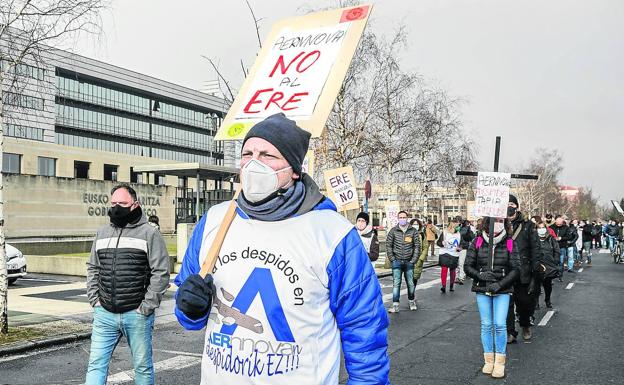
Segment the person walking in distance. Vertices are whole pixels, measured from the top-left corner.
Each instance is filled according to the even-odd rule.
[[[592,262],[592,244],[593,232],[594,226],[586,220],[580,223],[582,230],[582,245],[581,260],[585,259],[590,266]]]
[[[553,287],[552,284],[553,279],[557,278],[559,274],[559,268],[558,270],[560,252],[558,243],[548,230],[547,225],[543,222],[538,222],[536,231],[539,239],[540,261],[538,268],[538,273],[542,275],[542,284],[544,288],[545,298],[545,304],[548,309],[552,308],[551,296]]]
[[[432,257],[435,255],[435,251],[436,241],[438,237],[440,232],[438,228],[433,224],[431,219],[427,219],[427,223],[425,231],[428,247],[431,252],[430,256]]]
[[[398,224],[389,231],[386,237],[386,253],[391,262],[393,277],[393,302],[392,306],[389,310],[390,313],[398,313],[402,278],[404,276],[408,290],[408,301],[410,310],[417,310],[417,306],[415,300],[415,289],[413,281],[413,274],[414,266],[420,255],[420,236],[415,228],[409,225],[407,213],[401,210],[398,214]]]
[[[418,281],[422,275],[424,264],[427,258],[428,248],[428,244],[426,241],[425,229],[422,225],[422,222],[418,219],[413,219],[411,222],[411,226],[415,228],[420,236],[421,246],[421,250],[420,255],[414,266],[413,276],[413,280],[415,291],[417,286]],[[415,296],[415,302],[417,302],[417,298]]]
[[[442,232],[438,241],[438,246],[440,247],[439,256],[439,263],[441,267],[441,286],[440,290],[443,294],[446,293],[447,276],[450,272],[450,291],[454,292],[454,284],[456,277],[456,271],[459,261],[459,254],[461,250],[459,229],[458,223],[453,219]]]
[[[481,372],[496,378],[501,378],[505,376],[506,353],[506,319],[511,299],[512,285],[520,277],[520,260],[511,236],[512,228],[509,220],[497,219],[485,217],[477,237],[469,246],[464,267],[466,274],[473,279],[472,291],[476,293],[477,299],[477,304],[481,321],[481,341],[483,350],[484,362]],[[494,226],[493,242],[494,247],[492,256],[489,252],[489,229],[490,221],[495,221]]]
[[[560,253],[560,262],[559,266],[560,272],[558,279],[562,283],[564,270],[566,269],[566,264],[568,260],[568,241],[573,238],[570,233],[569,229],[561,215],[557,215],[555,219],[555,224],[551,227],[554,231],[556,235],[555,239],[556,239],[559,245]],[[566,270],[567,272],[574,273],[573,264],[569,264],[573,267]]]

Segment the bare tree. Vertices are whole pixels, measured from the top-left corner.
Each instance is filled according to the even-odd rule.
[[[50,51],[81,33],[99,33],[101,24],[100,15],[102,10],[108,6],[108,0],[0,0],[0,153],[3,153],[5,124],[37,100],[36,96],[46,85],[32,82],[33,76],[26,76],[30,70],[42,68]],[[5,235],[3,185],[2,175],[0,172],[0,333],[8,334],[8,316],[7,299],[8,287],[5,245]],[[3,165],[0,158],[0,171]]]
[[[519,181],[516,186],[518,198],[522,204],[524,212],[528,215],[539,215],[543,216],[547,213],[571,214],[571,205],[562,196],[560,192],[559,180],[562,170],[562,158],[560,154],[557,150],[551,150],[543,148],[537,148],[527,167],[523,169],[523,173],[538,175],[538,180]]]

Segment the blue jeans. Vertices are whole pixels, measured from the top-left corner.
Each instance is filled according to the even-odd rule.
[[[567,260],[568,270],[572,270],[574,269],[575,253],[576,246],[571,246],[573,247],[568,247],[567,251],[567,255],[568,259]]]
[[[591,250],[591,241],[585,241],[587,242],[583,242],[583,249],[586,254],[586,259],[587,257],[588,262],[591,262],[592,257]]]
[[[607,236],[608,242],[608,246],[610,251],[611,251],[612,253],[616,246],[617,238],[613,236]]]
[[[568,249],[566,248],[560,248],[560,261],[559,265],[560,273],[560,279],[563,275],[563,274],[565,262],[567,259],[567,253]]]
[[[415,296],[415,288],[413,280],[413,275],[414,265],[408,261],[402,261],[396,260],[392,262],[393,282],[393,302],[398,303],[400,298],[402,275],[404,275],[408,290],[408,300],[414,300]]]
[[[106,384],[110,360],[113,352],[123,335],[125,336],[131,351],[135,378],[135,384],[154,384],[154,372],[152,356],[152,332],[154,324],[154,314],[146,316],[134,310],[123,313],[112,313],[100,306],[95,306],[92,330],[90,356],[85,385],[95,385]]]
[[[505,355],[506,351],[507,337],[507,325],[506,323],[510,300],[510,294],[502,294],[491,296],[483,294],[477,294],[477,301],[481,322],[481,340],[484,353],[493,353]]]

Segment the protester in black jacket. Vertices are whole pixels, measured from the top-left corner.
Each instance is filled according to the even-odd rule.
[[[532,339],[531,320],[534,315],[535,307],[539,293],[539,281],[539,277],[535,274],[540,258],[538,242],[535,230],[535,224],[531,221],[525,218],[523,214],[518,210],[519,206],[518,200],[514,195],[510,195],[508,206],[508,219],[512,225],[512,235],[520,260],[520,278],[514,285],[513,303],[511,303],[507,318],[508,343],[514,343],[517,337],[517,333],[515,325],[514,304],[515,306],[515,311],[518,315],[519,323],[523,330],[523,339],[528,340]]]
[[[481,320],[481,338],[484,354],[484,365],[481,371],[498,379],[504,376],[507,332],[506,331],[506,320],[514,282],[520,277],[520,262],[517,248],[512,238],[512,227],[510,222],[486,217],[483,221],[477,237],[469,246],[464,267],[466,274],[473,279],[472,291],[477,293],[477,303]],[[488,230],[491,220],[496,221],[494,225],[493,256],[489,252],[489,239]]]
[[[539,273],[543,275],[542,283],[544,288],[545,296],[545,303],[547,308],[552,308],[551,296],[552,290],[552,280],[559,275],[558,264],[559,266],[559,244],[551,235],[544,222],[537,223],[537,233],[539,241],[539,246],[541,257],[540,265],[538,268]]]
[[[565,265],[567,260],[568,269],[566,271],[573,273],[573,263],[572,256],[568,256],[568,242],[572,237],[572,235],[562,216],[558,214],[555,221],[555,224],[551,227],[554,231],[556,235],[556,239],[558,242],[560,253],[560,270],[559,281],[562,281],[563,274]]]
[[[583,254],[586,257],[588,265],[591,265],[592,254],[591,253],[591,247],[593,236],[593,225],[587,221],[581,221],[580,226],[582,230],[582,240],[581,261],[583,258]]]
[[[465,262],[466,253],[469,246],[471,242],[475,237],[474,233],[471,229],[470,221],[466,219],[462,223],[460,230],[460,244],[461,250],[459,255],[458,270],[459,270],[456,283],[463,285],[466,275],[464,271],[463,266]]]

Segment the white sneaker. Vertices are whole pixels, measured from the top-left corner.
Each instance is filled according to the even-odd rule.
[[[414,311],[418,309],[417,304],[416,306],[416,302],[414,299],[413,301],[409,301],[409,309],[412,311]]]
[[[398,313],[399,311],[399,304],[398,302],[394,302],[391,308],[388,309],[388,312],[391,313]]]

